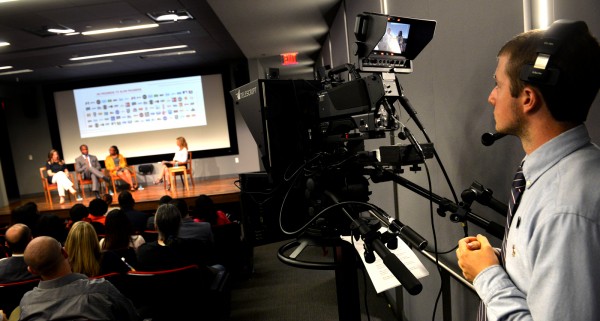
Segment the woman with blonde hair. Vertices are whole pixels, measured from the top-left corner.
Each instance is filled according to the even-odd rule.
[[[93,226],[89,223],[85,221],[78,221],[70,229],[66,239],[64,247],[69,256],[69,262],[73,272],[87,275],[88,277],[92,277],[100,275],[100,262],[102,257],[99,242],[98,236]]]
[[[169,182],[169,167],[176,166],[186,166],[188,159],[188,145],[186,139],[183,137],[176,137],[176,143],[179,149],[175,153],[172,161],[161,161],[162,165],[160,179],[154,183],[157,184],[163,182],[163,180],[167,182],[167,190],[170,190],[171,187]]]
[[[64,202],[65,191],[69,191],[78,200],[82,200],[77,196],[76,191],[73,187],[73,182],[69,179],[68,174],[69,172],[64,162],[61,158],[57,150],[53,149],[48,153],[48,159],[46,164],[46,168],[48,177],[47,178],[48,182],[52,184],[57,184],[57,188],[60,199],[60,204],[63,204]]]

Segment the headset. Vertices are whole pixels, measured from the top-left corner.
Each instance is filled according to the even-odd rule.
[[[554,22],[544,34],[537,47],[537,57],[534,64],[524,65],[520,73],[520,79],[534,84],[551,86],[555,86],[558,82],[560,71],[556,68],[549,67],[553,55],[557,53],[563,43],[567,41],[572,36],[578,33],[585,32],[588,30],[586,23],[582,21],[575,21],[562,19]]]

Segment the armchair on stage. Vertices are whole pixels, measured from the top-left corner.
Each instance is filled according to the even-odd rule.
[[[184,184],[187,191],[189,191],[188,178],[191,182],[194,189],[195,187],[192,171],[192,152],[188,152],[188,158],[186,164],[185,162],[185,167],[181,166],[175,167],[169,167],[169,181],[171,186],[175,187],[176,180],[174,178],[178,175],[180,176]],[[165,188],[167,183],[165,180],[163,184]]]
[[[113,190],[113,192],[116,196],[117,193],[116,186],[116,181],[123,180],[118,176],[115,174],[117,173],[111,173],[110,176],[111,181]],[[132,181],[136,187],[137,186],[138,186],[137,176],[136,174],[135,167],[131,165],[130,164],[127,168],[131,174]]]
[[[53,204],[52,200],[51,191],[56,190],[58,190],[57,184],[50,183],[48,182],[47,173],[47,168],[45,167],[40,167],[39,170],[42,184],[47,204],[48,202],[51,206]],[[69,179],[73,182],[74,180],[71,172],[68,175]],[[70,200],[71,195],[70,193],[65,193],[69,198]]]
[[[86,198],[85,190],[85,186],[92,186],[93,182],[91,178],[86,178],[79,171],[78,173],[77,168],[75,171],[79,189],[81,194],[84,199]],[[103,184],[105,192],[105,194],[108,194],[108,188],[107,184],[102,181],[102,179],[99,179],[98,184]],[[105,169],[101,169],[102,174],[105,175]],[[76,163],[75,166],[77,166]]]

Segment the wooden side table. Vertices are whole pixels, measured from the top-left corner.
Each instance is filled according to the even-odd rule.
[[[169,178],[171,186],[174,187],[174,181],[175,173],[183,173],[184,177],[184,182],[186,191],[189,191],[188,179],[187,172],[187,168],[184,166],[180,166],[176,167],[170,167],[169,170],[170,173]]]

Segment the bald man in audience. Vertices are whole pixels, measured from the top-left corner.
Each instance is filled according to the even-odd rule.
[[[27,280],[37,278],[27,270],[27,265],[24,260],[23,254],[27,245],[32,239],[32,231],[26,224],[17,223],[8,228],[5,233],[5,245],[13,253],[10,257],[0,259],[0,283],[7,283]]]
[[[73,273],[69,264],[67,253],[59,242],[51,237],[41,236],[32,240],[25,250],[24,257],[29,270],[32,274],[39,275],[42,279],[37,287],[25,294],[20,303],[21,314],[19,320],[25,321],[33,320],[141,320],[131,301],[118,291],[115,286],[103,278],[95,279],[90,279],[83,274]]]

